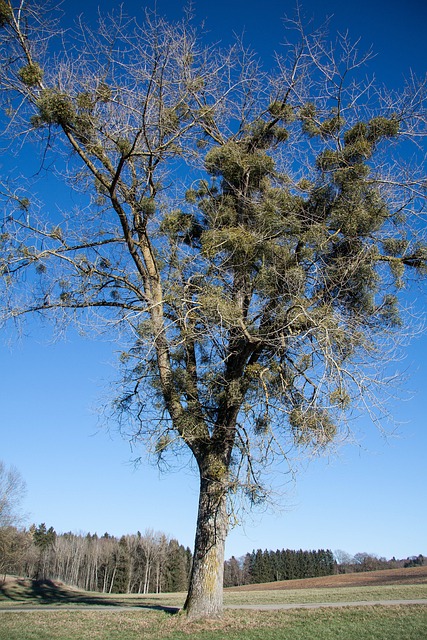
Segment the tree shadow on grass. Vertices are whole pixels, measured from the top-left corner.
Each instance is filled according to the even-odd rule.
[[[126,602],[120,595],[107,597],[95,594],[75,591],[61,584],[48,579],[42,580],[17,579],[11,583],[6,582],[0,583],[0,608],[2,602],[13,602],[17,604],[39,606],[49,605],[53,606],[70,605],[81,605],[83,610],[84,606],[114,607],[133,607],[161,611],[172,614],[178,613],[180,608],[176,607],[130,600]]]

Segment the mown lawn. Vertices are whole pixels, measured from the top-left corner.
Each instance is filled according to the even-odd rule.
[[[421,640],[427,637],[427,606],[419,605],[383,606],[331,609],[279,611],[226,611],[223,619],[190,623],[181,615],[172,615],[157,611],[71,611],[42,611],[21,613],[10,611],[0,613],[0,640],[206,640]]]

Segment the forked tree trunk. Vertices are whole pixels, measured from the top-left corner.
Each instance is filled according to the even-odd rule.
[[[221,615],[223,610],[223,581],[225,542],[228,530],[228,517],[226,507],[226,491],[223,484],[219,481],[201,477],[199,503],[192,571],[188,593],[184,608],[190,618],[217,617]]]

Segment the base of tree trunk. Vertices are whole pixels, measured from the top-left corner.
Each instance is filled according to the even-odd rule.
[[[202,479],[199,501],[199,506],[193,563],[189,589],[184,609],[190,619],[220,617],[223,613],[223,581],[225,542],[228,529],[228,517],[226,509],[226,493],[223,488],[218,486],[219,483]]]

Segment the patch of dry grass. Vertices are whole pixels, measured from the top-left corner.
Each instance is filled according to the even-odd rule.
[[[158,612],[144,611],[144,613],[119,611],[115,612],[107,611],[83,611],[34,611],[21,614],[10,612],[3,612],[0,616],[0,640],[81,640],[85,639],[96,640],[132,640],[150,638],[156,638],[154,634],[159,625],[158,623],[162,616],[167,616]]]

